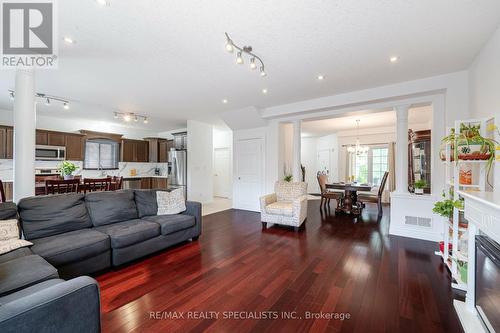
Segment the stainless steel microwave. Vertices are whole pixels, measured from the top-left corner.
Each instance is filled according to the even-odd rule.
[[[40,145],[36,145],[35,154],[35,159],[38,160],[53,160],[60,161],[65,160],[66,154],[66,148],[62,146],[54,146]]]

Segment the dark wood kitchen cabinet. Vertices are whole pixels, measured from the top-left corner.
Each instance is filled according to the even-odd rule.
[[[151,188],[154,189],[167,189],[168,185],[167,178],[151,178]]]
[[[65,137],[66,157],[67,160],[80,161],[84,161],[84,150],[85,136],[78,134],[66,134]]]
[[[0,126],[0,159],[12,159],[13,157],[13,128],[8,126]]]
[[[14,138],[14,131],[12,127],[8,127],[6,131],[6,159],[13,159],[14,151],[13,152]]]
[[[65,141],[66,133],[56,132],[48,132],[48,145],[53,146],[65,146]]]
[[[36,145],[48,145],[48,132],[46,131],[40,130],[36,130]]]
[[[148,142],[149,148],[149,152],[148,161],[156,163],[157,162],[162,163],[166,163],[168,158],[168,152],[167,154],[168,146],[168,140],[161,138],[145,138],[144,140]]]
[[[147,141],[137,140],[123,139],[121,146],[121,162],[148,162],[149,158],[149,145]]]

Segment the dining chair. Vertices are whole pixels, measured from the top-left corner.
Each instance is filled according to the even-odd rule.
[[[123,180],[123,176],[113,176],[112,179],[112,189],[115,190],[121,190],[122,188]]]
[[[105,191],[110,191],[111,189],[112,178],[111,177],[107,177],[105,178],[85,178],[83,183],[83,187],[84,193],[88,192]]]
[[[357,198],[358,202],[364,203],[365,202],[377,203],[378,209],[378,216],[382,216],[383,212],[382,203],[382,196],[384,189],[389,174],[390,173],[386,171],[383,176],[379,187],[377,192],[358,192]]]
[[[2,203],[6,202],[5,190],[4,189],[3,183],[0,179],[0,202]]]
[[[343,192],[337,191],[331,191],[326,188],[326,183],[327,185],[328,178],[327,174],[326,174],[319,171],[317,173],[317,177],[321,193],[321,197],[320,208],[324,205],[330,205],[330,200],[334,198],[337,202],[337,208],[341,208],[343,200],[344,194]]]
[[[45,195],[54,194],[58,194],[67,193],[78,192],[80,183],[79,179],[64,180],[60,179],[56,180],[57,179],[49,179],[45,181]]]

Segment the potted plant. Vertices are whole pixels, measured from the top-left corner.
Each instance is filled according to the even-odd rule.
[[[65,180],[73,179],[74,178],[73,173],[78,167],[73,163],[68,161],[63,161],[60,166],[59,169],[61,173],[61,174]]]
[[[289,174],[284,176],[284,181],[289,182],[291,182],[293,180],[293,176]]]
[[[414,193],[418,195],[422,195],[424,193],[424,189],[427,185],[426,181],[422,179],[414,182]]]
[[[444,199],[441,201],[437,201],[434,206],[433,211],[435,213],[439,215],[447,218],[451,220],[453,216],[453,209],[455,208],[459,209],[463,209],[463,200],[459,199],[460,200],[453,200],[448,198],[447,199],[445,194],[442,195]]]
[[[460,126],[460,133],[456,133],[453,129],[449,135],[442,139],[442,142],[450,144],[453,149],[453,158],[450,160],[482,160],[487,161],[486,167],[488,176],[495,158],[494,153],[496,144],[499,144],[493,139],[483,137],[480,133],[480,125],[466,124],[462,123]]]

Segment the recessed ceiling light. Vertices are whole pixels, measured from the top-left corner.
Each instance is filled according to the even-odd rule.
[[[228,102],[228,100],[227,99],[223,99],[222,102],[223,104],[227,104]]]
[[[74,44],[75,42],[75,40],[69,37],[64,37],[64,41],[69,44]]]
[[[393,63],[397,62],[399,59],[399,57],[397,56],[394,56],[390,57],[390,62]]]
[[[98,5],[103,6],[109,6],[109,1],[107,0],[95,0]]]
[[[317,79],[320,80],[324,80],[325,76],[324,78],[324,75],[321,75],[321,74],[317,76]]]
[[[265,87],[263,90],[262,88],[262,93],[265,94],[267,94],[268,91]]]

